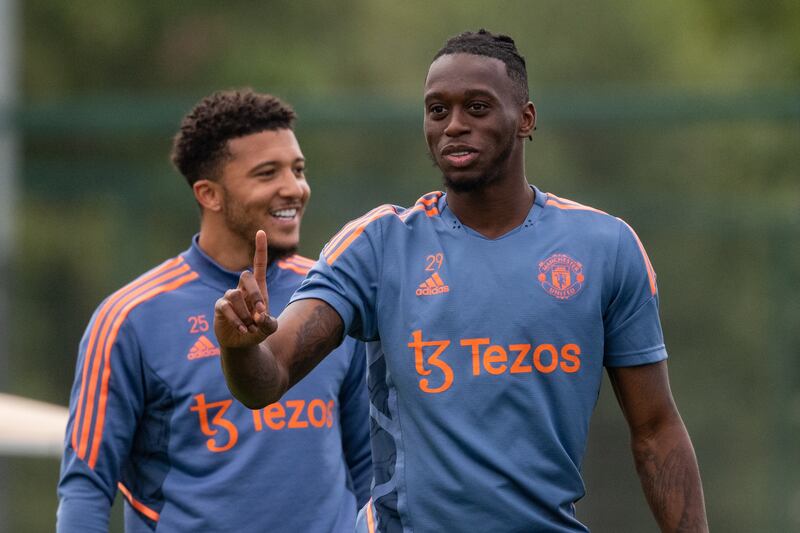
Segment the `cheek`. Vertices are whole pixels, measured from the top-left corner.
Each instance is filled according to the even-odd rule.
[[[440,134],[437,133],[437,129],[433,123],[426,119],[424,122],[424,133],[427,145],[429,149],[432,149],[436,144]]]

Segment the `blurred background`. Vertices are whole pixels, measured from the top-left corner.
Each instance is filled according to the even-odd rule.
[[[616,214],[636,228],[657,270],[673,391],[699,457],[711,529],[722,532],[800,531],[800,205],[800,2],[731,0],[422,1],[363,0],[306,2],[162,2],[135,0],[0,0],[0,391],[67,406],[79,339],[93,310],[104,297],[145,270],[185,249],[199,222],[190,189],[167,161],[171,140],[182,115],[201,97],[217,89],[248,86],[286,98],[299,112],[298,136],[307,159],[313,200],[304,221],[302,253],[313,258],[338,227],[380,203],[411,204],[424,193],[442,186],[428,157],[422,134],[422,85],[431,58],[451,34],[482,27],[512,35],[527,60],[532,97],[539,112],[539,129],[527,149],[527,177],[542,189]],[[587,495],[578,505],[579,517],[596,532],[657,532],[640,489],[629,451],[626,425],[606,381],[593,422],[584,468]],[[59,457],[8,455],[0,458],[0,532],[40,532],[54,529]],[[118,497],[113,531],[121,531]]]

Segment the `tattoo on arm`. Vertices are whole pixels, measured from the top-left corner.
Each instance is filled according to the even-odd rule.
[[[676,524],[668,531],[683,532],[706,531],[705,511],[702,504],[703,500],[699,483],[699,478],[696,468],[696,462],[692,450],[678,443],[664,455],[654,448],[642,450],[635,454],[637,468],[646,497],[657,520],[663,526],[670,523]],[[680,518],[675,523],[678,513]]]
[[[343,334],[343,327],[342,320],[334,310],[327,306],[321,305],[315,308],[312,314],[299,329],[296,336],[296,353],[299,355],[292,360],[290,371],[290,387],[299,381],[306,375],[331,351],[341,343]]]

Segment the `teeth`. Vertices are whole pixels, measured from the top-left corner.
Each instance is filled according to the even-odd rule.
[[[285,218],[289,219],[293,218],[297,215],[297,211],[296,207],[291,209],[283,209],[269,212],[271,215],[280,218]]]
[[[461,156],[466,155],[470,152],[464,151],[460,151],[458,152],[454,152],[450,155]]]

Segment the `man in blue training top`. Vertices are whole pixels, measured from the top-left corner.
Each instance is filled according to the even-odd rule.
[[[266,235],[256,233],[255,273],[244,272],[237,287],[216,303],[215,323],[228,383],[237,398],[255,409],[281,397],[349,334],[367,341],[368,388],[370,392],[373,475],[372,499],[361,517],[360,530],[391,532],[578,532],[588,530],[575,516],[574,503],[585,494],[580,472],[591,415],[606,368],[630,428],[633,454],[644,492],[659,526],[665,531],[707,531],[702,488],[694,451],[670,392],[654,271],[634,231],[621,220],[600,211],[544,192],[529,184],[524,173],[524,143],[534,130],[536,114],[528,95],[526,65],[511,38],[482,31],[452,37],[434,58],[426,77],[424,129],[430,153],[443,174],[446,191],[424,195],[411,209],[383,205],[347,225],[325,247],[317,263],[278,320],[270,317],[262,264],[266,264]]]
[[[269,311],[278,314],[284,307],[314,262],[297,255],[301,219],[311,193],[305,175],[305,161],[293,131],[295,114],[291,107],[273,96],[245,90],[216,93],[202,100],[184,119],[174,141],[172,161],[190,185],[201,210],[200,230],[188,250],[148,272],[105,299],[92,318],[80,346],[60,479],[57,530],[61,532],[107,532],[110,508],[118,489],[125,498],[125,531],[264,532],[353,531],[357,510],[369,498],[370,466],[368,402],[364,380],[365,357],[363,344],[349,338],[281,400],[253,412],[232,399],[220,371],[219,348],[210,324],[214,303],[251,265],[253,251],[252,234],[265,229],[272,236],[269,263],[259,268],[269,281]]]

